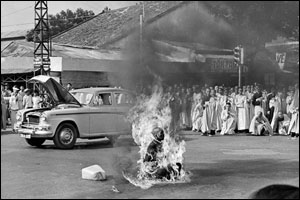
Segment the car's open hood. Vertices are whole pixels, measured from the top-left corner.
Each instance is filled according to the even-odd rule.
[[[72,95],[63,87],[55,80],[49,76],[39,75],[40,76],[36,76],[30,79],[29,82],[37,82],[43,85],[45,89],[46,89],[50,96],[56,104],[76,104],[80,106],[82,105],[77,101],[73,95]]]

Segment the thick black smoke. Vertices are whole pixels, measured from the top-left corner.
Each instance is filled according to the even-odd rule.
[[[171,41],[193,43],[198,43],[221,48],[225,48],[230,46],[233,40],[231,27],[225,22],[217,19],[207,11],[206,7],[199,2],[186,4],[171,12],[148,24],[146,20],[143,26],[142,40],[140,40],[140,32],[139,26],[136,30],[136,32],[129,37],[122,52],[127,62],[123,62],[117,77],[123,87],[127,88],[134,89],[136,85],[142,82],[150,84],[155,82],[155,76],[159,76],[164,82],[173,83],[180,80],[191,79],[197,79],[193,70],[197,67],[198,63],[165,63],[160,61],[157,52],[161,50],[159,46],[155,45],[154,40]],[[172,72],[172,67],[176,68],[176,73],[171,76]]]

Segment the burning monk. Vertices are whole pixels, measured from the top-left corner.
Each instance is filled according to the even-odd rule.
[[[146,167],[146,172],[149,178],[154,178],[161,179],[165,178],[169,180],[170,180],[172,175],[177,176],[175,175],[180,175],[180,172],[182,167],[181,163],[176,163],[176,165],[172,167],[169,163],[166,167],[160,166],[159,167],[160,156],[163,152],[163,147],[164,133],[163,129],[157,127],[153,129],[152,133],[154,137],[154,139],[149,145],[147,149],[147,151],[143,161]]]

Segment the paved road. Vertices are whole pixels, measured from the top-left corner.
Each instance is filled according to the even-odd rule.
[[[191,183],[155,186],[147,190],[143,190],[132,185],[122,178],[119,169],[134,166],[138,157],[138,148],[130,137],[121,137],[116,146],[112,147],[106,140],[88,141],[80,140],[74,150],[62,150],[56,149],[52,141],[47,141],[45,147],[40,149],[28,146],[24,139],[14,134],[7,134],[1,135],[1,198],[104,198],[165,198],[169,199],[176,198],[247,198],[251,192],[266,185],[276,183],[284,183],[299,186],[299,140],[290,140],[282,136],[263,137],[249,136],[225,136],[205,137],[185,132],[183,136],[186,142],[185,168],[193,173]],[[108,177],[107,181],[91,181],[81,179],[81,169],[94,164],[100,164],[106,171]],[[116,194],[110,189],[114,184],[121,192]]]

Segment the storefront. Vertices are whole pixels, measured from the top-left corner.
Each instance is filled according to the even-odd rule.
[[[1,82],[3,83],[7,83],[11,88],[15,85],[19,87],[22,86],[27,87],[25,88],[32,87],[28,81],[33,77],[40,74],[40,70],[33,67],[33,62],[32,58],[26,58],[22,57],[16,58],[6,58],[2,57],[1,60]]]

